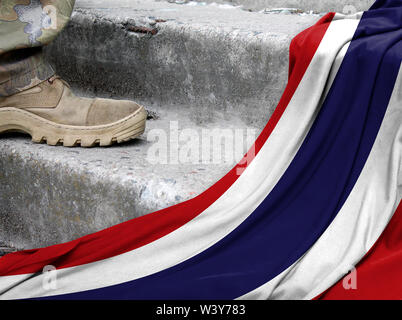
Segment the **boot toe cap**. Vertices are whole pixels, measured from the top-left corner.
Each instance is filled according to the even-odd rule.
[[[125,100],[99,99],[95,99],[88,113],[87,120],[87,125],[92,126],[109,124],[110,123],[116,122],[138,112],[143,107],[136,103],[131,101]]]

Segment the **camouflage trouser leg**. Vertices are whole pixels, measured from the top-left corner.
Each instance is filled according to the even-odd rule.
[[[54,73],[53,69],[45,60],[42,53],[42,47],[52,41],[64,27],[67,23],[72,12],[75,0],[0,0],[0,96],[8,96],[34,86],[43,81],[51,77]]]

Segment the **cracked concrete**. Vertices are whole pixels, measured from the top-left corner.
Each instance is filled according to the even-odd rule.
[[[190,5],[215,5],[213,6],[226,5],[229,9],[229,6],[239,6],[242,10],[259,11],[266,9],[283,8],[290,8],[299,9],[303,12],[313,12],[324,13],[328,12],[353,13],[367,10],[374,2],[374,0],[197,0],[193,1],[187,0],[167,0],[168,2],[185,4]]]
[[[131,142],[106,148],[94,148],[90,149],[54,147],[43,144],[33,144],[27,136],[16,134],[0,135],[0,231],[0,239],[9,246],[26,249],[55,244],[71,240],[87,234],[95,232],[133,218],[158,210],[195,197],[222,177],[237,163],[234,157],[229,162],[225,157],[225,139],[220,140],[216,145],[211,143],[211,148],[216,148],[223,155],[220,162],[202,161],[201,151],[197,160],[179,158],[178,162],[170,153],[170,143],[175,138],[171,127],[177,128],[180,152],[186,151],[189,144],[196,148],[203,147],[195,141],[187,141],[189,129],[192,136],[202,137],[202,130],[218,128],[232,131],[241,130],[243,137],[238,146],[240,156],[247,152],[259,130],[246,125],[240,120],[217,114],[214,120],[199,126],[193,121],[184,106],[180,108],[172,106],[169,111],[158,110],[159,120],[148,120],[146,132],[138,139]],[[159,140],[159,151],[166,152],[166,162],[161,158],[152,158],[158,136],[160,132],[165,133],[167,142],[164,146]],[[252,130],[253,135],[247,139],[247,129]],[[187,136],[180,136],[187,129]]]
[[[319,15],[296,15],[258,14],[235,9],[221,9],[207,6],[194,9],[190,6],[159,2],[134,0],[122,8],[118,7],[120,2],[106,1],[95,4],[90,1],[79,1],[71,22],[57,40],[47,48],[47,55],[53,63],[58,73],[74,85],[101,96],[129,98],[135,100],[141,99],[160,106],[179,105],[190,106],[195,114],[202,113],[200,119],[214,110],[230,113],[239,117],[249,124],[261,127],[265,122],[259,115],[272,113],[278,102],[286,83],[288,67],[288,47],[291,40],[296,34],[315,23],[319,19]],[[149,30],[157,29],[157,33],[145,32],[133,32],[135,28]]]
[[[31,143],[26,136],[14,134],[0,135],[0,246],[26,249],[64,242],[195,197],[226,174],[249,148],[270,117],[286,85],[288,65],[288,46],[294,36],[317,21],[321,15],[279,14],[250,12],[231,6],[206,5],[202,6],[172,4],[165,1],[125,0],[78,1],[75,12],[70,23],[55,42],[46,48],[46,53],[55,66],[58,73],[72,84],[74,90],[83,95],[132,99],[144,105],[148,111],[147,129],[142,137],[131,142],[106,148],[87,149],[54,147]],[[237,154],[215,161],[201,161],[205,153],[199,146],[204,130],[211,132],[218,127],[234,138],[239,131],[245,138],[236,144]],[[225,154],[228,139],[222,139],[212,146],[212,154]],[[180,162],[172,153],[173,143],[178,143],[177,152],[181,154]],[[248,132],[255,134],[249,140],[244,135]],[[170,139],[175,133],[180,141]]]

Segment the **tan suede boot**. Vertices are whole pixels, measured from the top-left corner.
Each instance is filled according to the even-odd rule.
[[[0,98],[0,133],[8,131],[20,131],[30,134],[34,142],[46,142],[50,145],[78,146],[89,147],[97,145],[108,146],[114,142],[118,143],[134,139],[145,131],[146,113],[145,108],[131,101],[122,100],[81,98],[74,95],[67,84],[56,75],[36,86],[8,97]]]

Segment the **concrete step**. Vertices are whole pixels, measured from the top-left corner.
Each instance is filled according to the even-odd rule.
[[[54,43],[46,48],[46,53],[54,64],[58,73],[71,83],[75,91],[82,95],[132,99],[142,104],[148,109],[150,116],[145,133],[140,138],[128,143],[105,148],[88,149],[53,147],[41,144],[32,144],[27,136],[12,134],[0,136],[0,240],[10,247],[26,249],[64,242],[175,204],[196,196],[213,184],[232,168],[251,145],[271,115],[285,87],[288,67],[288,45],[294,36],[317,21],[320,15],[308,14],[267,14],[245,11],[239,8],[209,5],[201,6],[172,4],[165,1],[115,0],[90,1],[78,0],[71,22]]]
[[[193,6],[141,0],[126,1],[116,0],[89,1],[78,0],[71,22],[57,40],[47,48],[47,54],[58,72],[76,87],[84,88],[99,95],[135,99],[146,99],[148,103],[158,106],[169,105],[180,105],[191,106],[195,112],[201,113],[201,120],[215,110],[236,114],[250,125],[263,126],[266,120],[260,116],[272,112],[281,96],[286,83],[288,67],[288,47],[292,38],[301,31],[315,23],[320,15],[284,15],[249,12],[236,8],[229,9],[212,6]]]
[[[256,11],[284,8],[289,8],[298,9],[302,12],[309,12],[311,11],[321,13],[333,12],[348,13],[352,13],[368,10],[375,1],[376,0],[197,0],[193,1],[187,0],[168,0],[169,2],[193,5],[193,2],[198,2],[199,5],[213,4],[217,5],[221,4],[235,6],[241,6],[241,8],[245,10]],[[286,9],[281,11],[287,11]]]
[[[16,249],[8,246],[4,244],[3,245],[0,241],[0,257],[1,257],[9,253],[11,253],[16,251]]]
[[[241,120],[222,114],[199,126],[185,107],[170,106],[169,111],[162,110],[158,111],[158,119],[148,120],[146,131],[140,138],[127,143],[106,148],[72,148],[54,147],[43,144],[32,144],[28,136],[12,133],[0,137],[0,240],[10,246],[20,249],[25,249],[65,242],[128,220],[175,204],[194,197],[216,182],[234,166],[247,151],[254,141],[259,129],[248,126]]]

